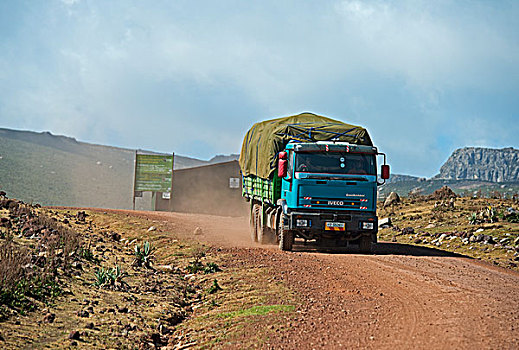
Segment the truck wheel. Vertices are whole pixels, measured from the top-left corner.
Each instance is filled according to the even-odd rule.
[[[372,252],[372,237],[370,236],[361,236],[359,240],[359,248],[361,253],[368,254]]]
[[[257,223],[261,209],[261,206],[257,204],[254,204],[251,212],[250,221],[250,225],[251,237],[253,242],[258,242],[258,227]]]
[[[285,230],[283,225],[284,219],[284,215],[282,214],[279,221],[279,248],[284,251],[291,251],[293,247],[294,239],[294,235],[293,231],[289,230]]]

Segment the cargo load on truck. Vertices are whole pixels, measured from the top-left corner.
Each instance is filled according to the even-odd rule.
[[[271,178],[276,168],[277,154],[284,150],[289,141],[307,142],[330,141],[338,141],[361,145],[372,146],[372,141],[366,129],[362,127],[349,124],[329,118],[311,113],[302,113],[297,115],[264,121],[253,125],[244,138],[239,160],[240,167],[244,176],[252,175],[266,179]]]

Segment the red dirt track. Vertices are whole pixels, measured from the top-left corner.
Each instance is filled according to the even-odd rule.
[[[519,349],[519,274],[471,259],[436,250],[394,243],[380,243],[372,255],[361,255],[352,250],[340,253],[321,253],[298,245],[292,253],[281,252],[274,246],[251,245],[248,228],[248,219],[189,214],[121,211],[116,211],[147,217],[151,220],[167,221],[175,231],[222,248],[232,256],[230,264],[254,267],[263,266],[269,268],[274,280],[283,281],[303,302],[297,309],[297,317],[287,320],[288,329],[276,333],[267,347],[309,349],[320,348],[427,349]],[[192,236],[196,227],[202,228],[202,235]]]

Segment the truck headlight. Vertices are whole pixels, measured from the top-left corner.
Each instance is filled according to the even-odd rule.
[[[374,223],[372,222],[362,222],[362,229],[367,230],[372,230],[374,227]]]
[[[308,220],[304,219],[297,219],[296,222],[296,226],[301,227],[307,227],[308,225]]]

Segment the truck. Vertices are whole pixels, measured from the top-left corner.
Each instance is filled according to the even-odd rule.
[[[244,138],[239,160],[242,180],[242,195],[250,204],[250,229],[252,240],[261,244],[278,243],[281,250],[291,251],[296,239],[304,244],[314,244],[320,247],[343,247],[357,243],[361,252],[370,253],[377,241],[378,219],[376,214],[377,196],[377,186],[382,185],[389,176],[389,167],[386,163],[386,154],[378,152],[365,128],[311,113],[302,113],[256,123],[249,129]],[[377,174],[377,156],[383,156],[380,178]]]

